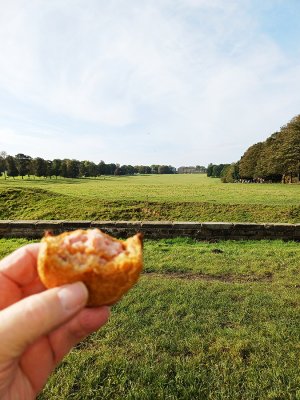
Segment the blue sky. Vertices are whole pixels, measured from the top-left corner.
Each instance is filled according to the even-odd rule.
[[[237,160],[250,145],[265,139],[300,112],[300,0],[98,0],[0,0],[0,150],[12,155],[22,152],[33,157],[41,156],[47,159],[62,158],[135,164],[206,165],[210,163],[229,163]]]

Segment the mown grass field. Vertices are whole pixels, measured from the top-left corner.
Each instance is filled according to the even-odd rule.
[[[145,266],[143,275],[138,284],[113,309],[109,323],[74,349],[54,372],[39,399],[146,399],[211,399],[215,400],[300,399],[300,248],[298,243],[275,241],[220,242],[216,243],[196,242],[189,239],[168,239],[145,242]],[[1,257],[27,241],[23,239],[1,239],[0,252]]]
[[[264,184],[224,184],[218,179],[207,178],[203,175],[153,175],[151,176],[105,177],[97,179],[14,179],[0,179],[0,219],[42,219],[143,220],[200,221],[246,222],[277,222],[300,223],[300,185]]]

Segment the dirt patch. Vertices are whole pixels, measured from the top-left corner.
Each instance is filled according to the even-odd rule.
[[[272,282],[272,276],[273,275],[269,274],[265,276],[245,275],[214,275],[198,273],[171,272],[162,273],[150,272],[144,272],[143,276],[158,278],[176,279],[191,280],[215,281],[227,283],[240,283],[263,282]]]

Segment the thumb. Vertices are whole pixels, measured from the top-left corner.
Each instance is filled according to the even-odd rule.
[[[38,294],[33,295],[22,300],[1,311],[0,314],[0,362],[9,361],[10,359],[19,357],[27,347],[40,337],[49,333],[57,327],[67,321],[84,307],[88,298],[88,290],[82,282],[77,282],[72,284],[47,290]]]

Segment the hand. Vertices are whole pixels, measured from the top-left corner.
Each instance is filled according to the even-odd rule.
[[[39,250],[39,244],[30,244],[19,249],[0,262],[0,396],[1,400],[34,399],[43,387],[52,370],[71,349],[75,345],[85,337],[105,324],[108,319],[109,313],[109,307],[89,308],[84,308],[89,294],[84,284],[79,282],[73,284],[47,290],[45,288],[39,279],[36,268],[37,255]]]

